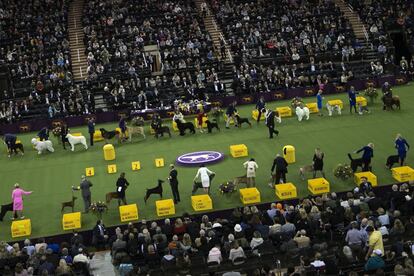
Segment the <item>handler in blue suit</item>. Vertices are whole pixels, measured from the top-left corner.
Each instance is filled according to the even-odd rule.
[[[406,156],[407,152],[410,147],[406,140],[400,135],[402,134],[397,134],[397,136],[395,142],[395,148],[397,149],[400,163],[401,166],[403,166]]]
[[[256,104],[256,108],[258,112],[257,123],[259,123],[262,115],[262,110],[265,108],[266,104],[264,100],[264,98],[265,97],[261,96]]]
[[[351,86],[348,92],[349,99],[350,105],[350,113],[352,113],[352,108],[354,108],[355,113],[357,113],[356,104],[356,98],[357,92],[356,92],[354,87],[352,86]]]
[[[319,114],[317,115],[322,116],[323,116],[322,110],[323,108],[323,98],[322,93],[324,92],[320,89],[317,94],[316,96],[317,100],[317,106]]]
[[[361,169],[365,172],[370,170],[370,166],[371,160],[372,159],[374,155],[373,154],[374,145],[373,143],[369,143],[368,145],[354,152],[354,153],[358,153],[363,152],[362,158],[363,162],[363,169]]]
[[[40,141],[45,141],[49,139],[49,129],[46,127],[42,128],[38,133],[37,136],[39,137]]]
[[[8,157],[12,156],[11,155],[12,150],[16,147],[15,146],[17,139],[16,135],[7,133],[9,134],[6,134],[2,137],[8,149]]]

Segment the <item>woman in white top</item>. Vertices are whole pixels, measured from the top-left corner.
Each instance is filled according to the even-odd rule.
[[[196,181],[196,179],[200,177],[201,183],[203,188],[205,192],[209,194],[210,182],[210,175],[214,174],[215,173],[206,168],[204,164],[202,165],[201,165],[197,172],[196,177],[195,175],[194,181]]]
[[[246,174],[247,180],[247,187],[251,187],[253,185],[254,188],[255,186],[256,168],[257,170],[258,166],[257,163],[256,163],[254,158],[249,159],[251,160],[245,162],[243,165],[247,170]]]
[[[174,115],[173,117],[173,121],[175,121],[176,123],[177,120],[181,122],[181,123],[185,123],[184,117],[182,113],[178,110],[176,110]]]

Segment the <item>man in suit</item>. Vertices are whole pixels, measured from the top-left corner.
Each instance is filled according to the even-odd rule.
[[[88,121],[88,131],[90,138],[90,145],[93,146],[93,138],[95,130],[95,123],[93,118],[90,118]]]
[[[124,171],[122,172],[116,183],[118,196],[118,204],[120,207],[122,201],[124,205],[127,205],[125,193],[126,190],[129,185],[129,182],[126,180]]]
[[[62,144],[64,149],[66,150],[66,143],[68,143],[69,142],[67,138],[66,137],[67,133],[68,135],[68,128],[66,123],[63,123],[61,126],[61,132],[60,132]]]
[[[272,177],[274,181],[273,185],[274,184],[286,183],[286,176],[288,163],[287,162],[280,154],[277,154],[275,160],[274,158],[273,164],[271,170]]]
[[[45,141],[49,139],[49,129],[46,127],[42,128],[38,133],[37,136],[39,137],[40,141]]]
[[[257,123],[259,123],[261,118],[263,108],[264,110],[265,108],[265,104],[266,106],[264,99],[264,98],[265,97],[261,96],[256,104],[256,108],[259,113],[258,112]]]
[[[106,230],[102,220],[98,220],[94,228],[93,229],[93,243],[95,246],[97,250],[101,250],[105,249],[105,244],[108,237],[106,233]]]
[[[274,111],[270,110],[262,109],[263,114],[265,111],[265,123],[268,128],[269,134],[269,138],[272,139],[273,139],[273,134],[279,135],[279,131],[275,130],[275,115]]]
[[[170,164],[170,171],[168,179],[171,187],[174,200],[175,205],[176,204],[179,202],[180,202],[180,197],[178,189],[178,177],[177,179],[178,173],[173,164]]]
[[[94,186],[92,184],[89,180],[88,181],[84,175],[82,175],[81,180],[81,182],[79,187],[81,191],[82,196],[84,203],[85,213],[87,213],[89,212],[89,208],[91,204],[91,194],[90,187]]]

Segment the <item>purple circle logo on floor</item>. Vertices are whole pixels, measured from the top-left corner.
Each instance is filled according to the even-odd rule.
[[[224,158],[224,154],[216,151],[199,151],[197,152],[193,152],[184,154],[176,158],[176,160],[177,164],[185,166],[195,166],[203,164],[208,164],[215,163],[220,161]]]

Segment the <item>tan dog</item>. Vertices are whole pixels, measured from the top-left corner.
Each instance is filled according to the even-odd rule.
[[[247,185],[247,177],[245,174],[244,176],[236,177],[234,178],[233,182],[236,188],[237,188],[238,185],[242,183]]]
[[[112,199],[118,199],[119,197],[117,192],[110,192],[106,194],[106,203],[109,204]]]
[[[314,171],[312,163],[311,165],[306,165],[302,167],[300,167],[299,172],[302,179],[303,180],[305,180],[305,173],[310,173]]]
[[[138,134],[138,135],[142,135],[144,139],[146,138],[144,130],[145,129],[141,126],[129,127],[128,125],[127,130],[129,136],[129,140],[131,143],[132,139],[132,136]]]

